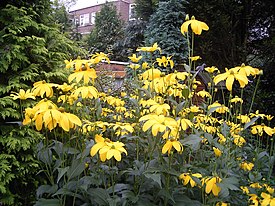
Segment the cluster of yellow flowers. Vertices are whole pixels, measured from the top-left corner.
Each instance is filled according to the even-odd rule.
[[[205,184],[205,193],[208,194],[212,192],[213,195],[217,197],[221,190],[221,187],[216,184],[222,182],[222,180],[221,178],[217,176],[211,177],[201,177],[203,176],[199,173],[193,173],[195,174],[189,173],[182,173],[179,177],[180,180],[182,180],[183,185],[188,185],[188,183],[189,183],[191,187],[197,186],[198,185],[201,189]]]

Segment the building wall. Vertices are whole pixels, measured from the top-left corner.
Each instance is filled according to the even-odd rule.
[[[74,18],[74,23],[78,24],[78,32],[82,34],[89,34],[93,28],[94,26],[94,22],[92,22],[92,14],[96,14],[95,13],[100,11],[103,4],[99,4],[97,5],[85,8],[72,11],[70,11],[70,13],[72,17],[73,20]],[[130,5],[134,3],[134,0],[119,0],[111,2],[108,3],[113,4],[116,6],[118,14],[120,15],[122,20],[126,23],[129,21],[129,15]],[[80,17],[84,17],[85,21],[87,21],[87,15],[89,20],[89,21],[83,25],[82,26],[82,22],[83,18]]]

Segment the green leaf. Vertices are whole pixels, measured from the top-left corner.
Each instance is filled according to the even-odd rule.
[[[157,183],[160,187],[161,188],[162,188],[161,179],[161,174],[155,173],[149,173],[145,172],[144,174],[146,178],[152,179],[153,181]]]
[[[191,146],[192,149],[195,150],[199,149],[201,141],[202,141],[202,138],[198,135],[193,134],[189,135],[189,136],[185,138],[181,141],[183,145],[187,146]]]
[[[37,201],[34,206],[60,206],[62,205],[59,199],[41,199]]]
[[[68,167],[62,168],[57,168],[58,172],[58,174],[57,182],[58,184],[60,180],[68,170],[69,169],[69,165]]]
[[[110,197],[106,190],[105,190],[101,188],[92,188],[88,190],[89,193],[91,197],[91,200],[96,202],[99,205],[109,205],[108,200]]]
[[[252,118],[250,122],[246,123],[244,126],[244,131],[246,129],[255,123],[259,117],[260,116]]]
[[[74,179],[73,178],[78,176],[83,172],[85,168],[85,164],[84,161],[83,161],[80,159],[74,159],[72,162],[72,164],[67,171],[67,174],[68,180]]]
[[[44,194],[46,193],[48,194],[52,194],[56,192],[58,188],[58,186],[56,185],[41,185],[37,190],[36,196],[37,195],[39,197],[40,197]]]

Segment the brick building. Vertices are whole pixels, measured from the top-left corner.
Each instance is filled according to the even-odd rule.
[[[116,7],[118,14],[120,14],[122,20],[127,23],[127,22],[132,20],[135,18],[133,17],[134,11],[134,0],[86,0],[87,5],[84,7],[72,7],[69,12],[74,22],[78,27],[78,32],[82,34],[89,34],[92,29],[94,26],[96,13],[100,11],[103,4],[107,2],[114,5]]]

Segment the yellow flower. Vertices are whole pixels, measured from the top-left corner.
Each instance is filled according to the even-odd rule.
[[[83,98],[97,98],[98,96],[98,92],[96,88],[92,86],[83,86],[78,88],[70,95],[76,99],[80,96]]]
[[[186,184],[190,183],[190,186],[193,187],[197,185],[197,184],[193,179],[192,177],[200,178],[203,176],[199,173],[192,174],[190,173],[182,173],[179,177],[180,180],[182,180],[183,185],[188,185]]]
[[[148,68],[149,68],[149,66],[147,62],[143,62],[145,63],[142,63],[142,69],[144,70]]]
[[[216,157],[220,157],[222,155],[222,151],[219,149],[215,147],[213,147],[214,153]]]
[[[225,106],[220,104],[221,103],[215,102],[214,103],[208,106],[209,111],[212,107],[213,108],[216,110],[213,110],[221,114],[224,113],[228,112],[229,111],[228,107]]]
[[[243,88],[248,84],[248,80],[247,76],[243,73],[238,73],[238,68],[232,68],[228,70],[226,67],[226,72],[221,74],[218,74],[213,80],[216,85],[221,81],[226,80],[226,88],[230,91],[232,91],[232,86],[234,82],[235,79],[238,80],[239,83],[241,88]]]
[[[99,154],[105,156],[106,154],[106,159],[108,160],[112,158],[113,156],[117,161],[121,161],[121,153],[125,153],[127,156],[127,152],[124,147],[125,146],[124,143],[117,141],[115,142],[106,142],[106,145],[102,147],[99,151]]]
[[[183,118],[177,121],[180,123],[182,129],[185,130],[186,130],[190,127],[192,127],[193,123],[188,119]]]
[[[249,201],[251,201],[252,202],[254,206],[258,206],[259,204],[259,199],[257,195],[255,194],[247,194],[250,196]]]
[[[251,171],[253,169],[254,165],[253,163],[249,162],[242,162],[241,164],[240,162],[240,167],[245,171]]]
[[[25,100],[29,98],[34,99],[35,101],[35,97],[33,93],[29,91],[31,90],[29,89],[25,91],[22,89],[20,89],[18,93],[15,92],[11,92],[13,93],[9,96],[13,97],[13,100],[19,99],[21,100]]]
[[[219,202],[215,204],[217,205],[215,206],[230,206],[230,204],[229,203]]]
[[[241,121],[241,123],[245,123],[243,124],[250,122],[251,120],[248,115],[238,115],[237,118],[238,119],[242,120]]]
[[[110,63],[110,58],[109,60],[108,55],[102,52],[98,53],[96,51],[96,53],[92,55],[91,59],[93,64],[96,64],[102,61],[108,61],[106,62]]]
[[[203,98],[206,97],[210,98],[211,97],[210,93],[204,90],[202,90],[198,92],[197,95]]]
[[[140,65],[138,64],[130,64],[129,66],[131,69],[136,70],[140,68]]]
[[[218,141],[220,144],[224,144],[226,141],[226,139],[223,134],[219,133],[216,135],[219,137]]]
[[[164,154],[168,152],[168,154],[170,154],[173,147],[176,151],[177,149],[177,152],[181,153],[183,151],[183,147],[181,143],[176,139],[170,139],[168,140],[167,140],[165,144],[162,148],[162,154]]]
[[[108,138],[104,139],[102,135],[96,134],[95,136],[95,140],[96,144],[94,144],[90,151],[90,154],[92,157],[96,155],[97,152],[105,146],[106,146],[106,142],[110,142],[110,141]],[[100,156],[100,160],[103,162],[107,161],[106,160],[106,156],[105,154],[101,154]]]
[[[251,183],[249,186],[252,188],[258,188],[259,189],[263,187],[257,182],[254,183]]]
[[[260,74],[260,70],[256,68],[250,67],[252,66],[247,66],[244,64],[240,65],[242,66],[234,67],[236,68],[240,71],[238,72],[244,74],[247,76],[251,75],[253,76],[258,75]]]
[[[249,194],[249,190],[248,187],[242,186],[240,186],[240,187],[244,194]]]
[[[133,63],[137,63],[141,58],[142,60],[142,56],[137,57],[136,54],[134,54],[130,57],[128,57]]]
[[[196,61],[202,58],[199,56],[193,56],[195,57],[190,57],[188,58],[192,60],[190,61]]]
[[[149,128],[151,128],[153,136],[158,136],[156,135],[160,132],[163,132],[168,128],[172,130],[173,129],[176,127],[177,127],[177,122],[173,118],[162,116],[164,115],[149,114],[140,118],[139,121],[146,121],[143,126],[142,129],[145,133]]]
[[[240,98],[236,96],[236,97],[233,98],[229,101],[232,103],[236,103],[240,102],[242,105],[243,101],[241,98]]]
[[[61,126],[63,130],[68,131],[72,128],[76,127],[74,126],[76,125],[80,126],[82,125],[81,120],[75,115],[70,113],[64,112],[62,109],[61,116],[61,117],[58,124],[59,124],[60,128]]]
[[[61,84],[63,85],[58,85],[58,89],[60,89],[64,92],[67,92],[73,89],[74,85],[75,84],[69,85],[66,83]]]
[[[174,63],[172,59],[171,61],[172,56],[171,56],[167,58],[164,56],[161,57],[163,58],[157,58],[156,60],[159,66],[163,66],[162,65],[165,67],[169,66],[167,65],[170,64],[170,67],[173,68],[174,67]]]
[[[167,104],[157,104],[153,105],[149,108],[150,112],[153,112],[157,114],[158,115],[162,114],[165,115],[169,114],[170,106]]]
[[[141,47],[136,50],[137,51],[138,51],[153,52],[157,50],[159,50],[161,52],[160,46],[159,48],[157,43],[154,43],[152,47]]]
[[[68,79],[69,83],[73,81],[75,79],[77,83],[81,81],[82,77],[84,81],[84,84],[88,84],[92,79],[93,82],[95,78],[97,78],[96,72],[93,68],[89,68],[87,64],[86,65],[86,69],[84,70],[79,71],[75,71],[75,72],[69,75]]]
[[[52,97],[53,95],[53,91],[52,87],[54,86],[58,86],[56,84],[48,83],[47,82],[43,80],[44,81],[39,81],[33,84],[34,88],[33,86],[32,93],[36,96],[41,96],[42,99],[45,93],[46,98],[47,97]]]
[[[208,25],[206,23],[196,20],[194,16],[193,17],[192,15],[191,20],[188,20],[182,24],[181,28],[181,32],[184,36],[186,31],[187,33],[188,31],[188,26],[191,25],[191,28],[194,33],[198,35],[200,35],[202,32],[202,30],[208,31],[209,29]]]
[[[64,62],[66,65],[66,69],[74,68],[73,67],[73,61],[72,60],[68,61],[69,60],[64,60]]]
[[[263,124],[259,125],[252,126],[251,131],[252,134],[259,134],[261,136],[263,135],[263,131],[270,136],[271,136],[275,133],[275,129],[271,129],[273,128],[267,126]]]
[[[214,73],[215,71],[219,71],[217,67],[213,66],[211,67],[206,67],[205,70],[209,73]]]
[[[223,180],[222,179],[216,176],[217,177],[211,177],[204,179],[203,178],[203,183],[207,184],[206,185],[205,191],[208,195],[212,190],[212,192],[214,196],[218,196],[218,195],[221,190],[221,188],[216,184],[219,183]]]
[[[246,140],[242,137],[239,135],[233,135],[234,139],[233,141],[235,145],[238,145],[236,146],[242,147],[246,142]]]
[[[142,73],[144,74],[141,75],[144,80],[152,80],[160,77],[161,75],[161,71],[158,69],[152,69],[148,70]]]
[[[261,206],[275,206],[275,198],[274,198],[269,194],[263,192],[262,191],[261,196],[263,199],[261,202]]]

